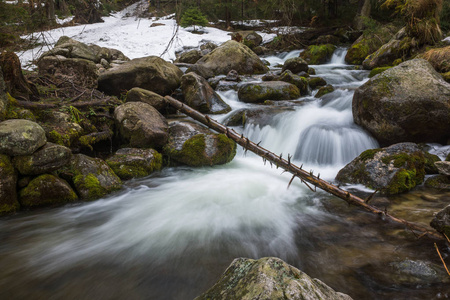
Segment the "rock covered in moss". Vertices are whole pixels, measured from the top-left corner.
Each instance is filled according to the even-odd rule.
[[[191,122],[172,122],[170,125],[170,134],[169,141],[162,151],[169,159],[186,165],[198,167],[199,166],[208,166],[224,164],[230,162],[234,157],[236,153],[236,146],[235,142],[228,138],[223,134],[217,134],[202,126]]]
[[[436,213],[436,214],[430,224],[432,228],[433,226],[437,231],[446,235],[450,238],[450,205],[448,205],[448,206]]]
[[[31,155],[13,157],[14,166],[19,170],[20,174],[25,175],[35,175],[47,173],[54,171],[63,166],[69,163],[71,158],[72,154],[70,149],[66,147],[51,143],[47,143]]]
[[[139,148],[153,148],[160,149],[166,144],[168,137],[168,125],[166,119],[153,107],[148,104],[141,102],[128,102],[115,108],[114,116],[118,129],[118,133],[122,142],[132,147]]]
[[[127,95],[126,102],[141,102],[146,103],[150,105],[162,113],[165,112],[166,108],[166,103],[165,105],[164,97],[154,92],[145,89],[139,88],[132,88],[132,89],[128,91]]]
[[[206,80],[202,77],[194,72],[190,72],[182,76],[181,81],[181,87],[183,94],[184,98],[184,102],[189,106],[203,113],[208,114],[222,114],[231,111],[231,107],[223,101],[219,95],[214,91]]]
[[[92,158],[82,154],[77,154],[72,157],[69,173],[70,172],[72,182],[78,194],[82,199],[89,200],[94,200],[102,197],[112,192],[121,188],[122,184],[120,179],[108,165],[106,162],[98,158]]]
[[[257,299],[261,300],[284,299],[297,299],[320,300],[325,299],[332,300],[352,300],[350,296],[335,291],[320,280],[311,278],[305,273],[290,265],[278,258],[272,257],[267,257],[257,260],[242,258],[235,259],[216,284],[203,294],[194,300],[200,300],[213,299],[217,300],[240,299],[244,300]]]
[[[98,85],[98,89],[108,94],[118,96],[122,93],[135,87],[139,87],[144,89],[149,90],[161,95],[167,95],[174,91],[180,84],[181,77],[183,73],[178,67],[156,56],[148,56],[150,57],[137,58],[107,70],[99,75]]]
[[[20,206],[17,197],[16,184],[17,186],[17,173],[9,157],[0,153],[0,215],[18,210]]]
[[[252,49],[256,47],[257,46],[261,45],[261,44],[263,40],[262,36],[252,30],[248,30],[246,31],[238,31],[237,34],[240,34],[242,38],[244,45],[245,45]]]
[[[266,100],[291,100],[296,99],[300,97],[300,90],[294,85],[286,82],[280,81],[270,81],[266,82],[260,82],[248,83],[240,87],[238,93],[239,100],[248,103],[260,103]]]
[[[289,70],[286,70],[280,74],[280,76],[275,77],[275,81],[282,81],[290,83],[296,86],[300,91],[300,95],[305,95],[309,94],[308,81],[305,77],[294,74]]]
[[[282,71],[289,70],[293,73],[307,72],[309,67],[308,68],[308,63],[303,59],[300,57],[295,57],[286,60],[283,65]]]
[[[389,66],[385,67],[380,67],[372,69],[369,74],[369,78],[371,78],[378,74],[379,74],[387,70],[388,69],[392,68],[392,66]]]
[[[319,98],[334,91],[335,90],[333,86],[331,85],[327,85],[322,87],[321,87],[315,95],[316,98]]]
[[[43,127],[45,131],[46,135],[48,141],[53,143],[71,148],[77,145],[79,139],[84,133],[83,128],[75,121],[73,117],[67,113],[58,111],[49,111],[47,112],[41,112],[39,118]]]
[[[53,175],[48,174],[44,174],[35,178],[24,188],[19,191],[19,201],[22,207],[35,207],[56,204],[61,204],[76,201],[78,197],[69,184],[64,180]]]
[[[445,175],[434,175],[436,176],[432,176],[426,179],[425,184],[424,182],[425,187],[438,189],[441,190],[450,190],[450,177]]]
[[[383,145],[387,145],[400,142],[408,141],[420,143],[425,142],[434,142],[445,144],[450,137],[450,84],[444,81],[428,62],[422,59],[413,59],[380,73],[358,88],[355,92],[353,99],[352,110],[355,123],[366,129]]]
[[[312,64],[314,65],[327,63],[331,58],[333,54],[336,49],[336,46],[331,44],[324,44],[320,45],[313,45],[309,46],[306,50],[300,53],[300,57],[304,59],[308,64]]]
[[[123,180],[134,178],[144,177],[149,175],[153,172],[162,169],[162,155],[153,149],[121,148],[115,154],[106,160],[106,162],[114,172],[117,175]]]
[[[321,77],[309,77],[307,80],[308,84],[311,89],[316,89],[318,87],[326,86],[327,84],[327,82]]]
[[[0,123],[0,153],[2,153],[11,156],[26,155],[30,155],[47,142],[44,129],[38,124],[29,120],[17,119],[10,119],[12,120],[7,120]]]
[[[204,56],[194,65],[187,71],[193,71],[207,79],[221,74],[226,75],[230,71],[234,69],[240,74],[261,74],[267,72],[268,68],[252,50],[246,46],[231,39],[215,49],[211,52]]]
[[[365,150],[360,155],[338,172],[336,178],[339,182],[355,184],[362,184],[370,188],[379,190],[384,194],[391,195],[409,191],[419,184],[423,182],[425,174],[425,159],[422,151],[415,143],[400,143],[385,148]]]

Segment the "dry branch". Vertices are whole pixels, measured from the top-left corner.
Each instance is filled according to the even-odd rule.
[[[290,157],[286,160],[251,141],[247,138],[230,129],[207,116],[197,111],[177,100],[169,96],[165,96],[166,102],[176,109],[216,131],[225,134],[239,145],[263,158],[264,161],[268,161],[292,174],[306,184],[306,182],[311,184],[321,189],[326,192],[334,195],[342,199],[348,203],[358,206],[387,220],[406,226],[407,228],[440,240],[444,240],[443,236],[434,230],[430,230],[426,227],[404,220],[388,214],[386,210],[381,210],[368,204],[365,200],[350,193],[313,175],[312,172],[308,172],[290,162]]]

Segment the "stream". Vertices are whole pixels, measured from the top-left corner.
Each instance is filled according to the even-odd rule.
[[[442,268],[432,242],[424,239],[418,241],[413,234],[402,228],[396,227],[320,191],[314,193],[297,179],[287,188],[291,176],[270,165],[251,153],[245,153],[240,147],[232,163],[220,166],[200,168],[181,167],[167,168],[148,177],[126,182],[122,190],[97,201],[19,213],[13,216],[0,218],[0,299],[193,299],[213,285],[231,262],[236,257],[260,258],[267,256],[276,256],[336,289],[357,299],[449,299],[450,285],[445,279],[446,273],[424,274],[419,280],[413,276],[396,274],[398,264],[409,260]],[[339,170],[364,150],[378,147],[377,142],[353,122],[351,107],[354,90],[367,80],[368,73],[344,64],[345,49],[338,49],[329,64],[314,67],[318,75],[335,87],[336,91],[319,99],[310,96],[304,97],[288,111],[274,115],[267,125],[247,123],[245,128],[234,128],[273,152],[292,155],[294,163],[321,174],[321,178],[332,181]],[[449,193],[429,192],[420,187],[411,193],[388,198],[377,196],[374,203],[387,205],[392,213],[413,221],[430,222],[433,213],[450,201]],[[239,102],[235,90],[218,92],[233,109],[249,108],[253,105]],[[265,58],[274,68],[289,57],[298,56],[299,50]],[[371,192],[361,187],[347,187],[366,197]],[[226,119],[226,115],[213,117],[220,121]],[[448,256],[448,249],[441,249]]]

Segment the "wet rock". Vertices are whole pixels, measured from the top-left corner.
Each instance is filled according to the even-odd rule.
[[[192,122],[172,122],[170,125],[170,134],[169,141],[163,150],[163,153],[168,156],[170,160],[183,164],[196,167],[201,166],[208,166],[224,164],[230,162],[234,157],[236,153],[236,146],[235,142],[226,137],[224,134],[217,134],[204,127]]]
[[[319,98],[334,91],[335,90],[333,86],[331,85],[327,85],[322,87],[321,87],[315,95],[316,98]]]
[[[335,299],[348,300],[353,299],[349,296],[335,291],[324,283],[317,279],[313,279],[303,272],[288,264],[278,258],[271,257],[268,257],[257,260],[242,258],[235,259],[215,285],[199,297],[195,298],[196,300],[217,299],[258,299],[262,300],[283,299],[306,299],[310,300],[329,299]]]
[[[433,226],[437,231],[446,235],[450,238],[450,205],[448,205],[448,206],[436,213],[436,214],[430,224],[432,228]]]
[[[296,99],[300,97],[300,90],[294,85],[286,82],[280,81],[272,81],[268,82],[248,83],[239,88],[238,95],[239,99],[244,102],[251,103],[260,103],[266,100],[291,100]]]
[[[425,159],[422,151],[416,144],[410,143],[399,143],[386,148],[366,150],[337,173],[336,180],[345,183],[358,184],[362,184],[370,188],[379,190],[384,194],[391,195],[409,191],[417,185],[423,182],[425,174]]]
[[[20,205],[18,201],[16,188],[17,180],[17,173],[9,157],[0,153],[0,215],[7,213],[13,212],[19,209]]]
[[[407,260],[391,263],[392,268],[393,267],[396,276],[396,282],[404,284],[416,284],[433,283],[442,282],[441,276],[444,275],[441,270],[441,266],[424,261]]]
[[[12,120],[7,120],[0,123],[0,153],[11,156],[26,155],[30,155],[47,142],[43,128],[38,124],[31,121],[20,119],[10,119]]]
[[[56,204],[61,204],[76,201],[78,197],[69,184],[64,180],[49,174],[44,174],[35,178],[24,188],[19,191],[19,201],[22,207],[35,207]]]
[[[46,143],[43,147],[39,149],[31,155],[22,156],[18,156],[13,158],[13,163],[15,167],[19,170],[20,174],[25,175],[36,175],[40,174],[49,173],[56,170],[65,165],[68,164],[71,158],[72,154],[70,149],[66,147],[51,143]]]
[[[184,102],[189,106],[203,113],[210,114],[220,114],[225,113],[232,110],[211,87],[205,79],[194,72],[190,72],[182,76],[181,81],[181,87],[184,97]]]
[[[327,84],[327,83],[323,78],[319,77],[309,77],[307,80],[308,84],[311,89],[316,89],[318,87],[326,86]]]
[[[450,190],[450,177],[445,175],[437,175],[427,178],[427,179],[424,184],[426,186],[425,187],[438,189],[441,190]]]
[[[99,76],[98,83],[98,89],[108,94],[118,96],[122,93],[135,87],[138,87],[149,90],[161,95],[168,95],[179,87],[183,73],[178,67],[156,56],[150,56],[148,57],[138,58],[114,67],[104,72]]]
[[[194,65],[187,71],[194,71],[206,79],[222,74],[226,75],[230,70],[235,70],[240,74],[261,74],[267,72],[268,69],[257,55],[246,46],[235,41],[231,40],[226,42],[208,54],[204,56]]]
[[[303,72],[307,72],[308,70],[308,64],[305,60],[300,57],[295,57],[293,58],[287,59],[284,63],[282,69],[282,71],[289,70],[293,73],[297,74],[298,73]]]
[[[202,53],[198,50],[191,50],[181,54],[180,57],[174,62],[179,63],[194,64],[202,57]]]
[[[238,72],[236,70],[233,70],[229,71],[225,79],[227,81],[233,81],[237,82],[241,80],[240,79]]]
[[[98,158],[92,158],[82,154],[77,154],[73,156],[69,170],[67,171],[70,175],[72,183],[81,199],[90,200],[94,200],[102,197],[112,192],[121,188],[122,184],[120,179],[104,161]]]
[[[313,45],[309,46],[306,50],[300,53],[300,57],[304,59],[308,64],[312,64],[314,65],[327,63],[331,58],[336,48],[336,46],[331,44],[323,44],[321,45]]]
[[[437,161],[433,164],[437,167],[439,174],[450,176],[450,161]]]
[[[147,176],[154,172],[160,170],[162,167],[162,155],[153,149],[122,148],[118,150],[115,154],[106,160],[106,162],[114,172],[117,175],[123,180],[127,180],[133,178],[138,178]]]
[[[160,149],[166,144],[168,137],[168,125],[166,119],[154,108],[148,104],[141,102],[128,102],[115,108],[114,116],[118,130],[118,134],[122,142],[129,145],[130,147],[141,148],[153,148]]]
[[[232,112],[222,123],[226,126],[244,126],[247,124],[256,124],[262,126],[273,124],[274,119],[277,115],[288,111],[292,111],[294,109],[287,107],[265,106],[267,107],[249,108],[239,109]]]
[[[150,105],[156,109],[161,113],[165,112],[166,108],[166,103],[165,105],[164,97],[158,94],[148,90],[140,88],[132,88],[132,89],[128,91],[127,95],[126,102],[141,102],[146,103]]]
[[[303,77],[293,74],[291,71],[287,70],[283,72],[282,72],[279,77],[276,78],[276,80],[287,82],[292,84],[296,86],[300,91],[300,95],[305,95],[309,94],[308,81],[305,77]]]
[[[450,84],[444,81],[428,62],[422,59],[413,59],[380,73],[361,86],[355,91],[352,108],[355,123],[366,129],[383,145],[407,141],[418,142],[434,142],[445,144],[450,137],[450,88]]]

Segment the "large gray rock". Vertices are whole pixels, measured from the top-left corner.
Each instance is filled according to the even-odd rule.
[[[307,72],[309,68],[307,62],[303,59],[300,57],[295,57],[286,60],[283,65],[282,71],[289,70],[293,73]]]
[[[448,237],[450,238],[450,205],[448,205],[448,206],[441,210],[442,211],[437,212],[430,224],[433,228],[434,228],[439,232],[444,234]]]
[[[118,133],[122,142],[136,148],[155,148],[160,149],[165,145],[168,139],[168,125],[166,119],[153,107],[148,104],[141,102],[128,102],[115,108],[114,116],[118,129]]]
[[[203,113],[208,114],[222,114],[231,111],[231,107],[223,101],[219,95],[214,91],[206,80],[202,77],[194,72],[190,72],[182,76],[181,81],[181,86],[184,97],[184,102],[189,106]]]
[[[238,93],[239,100],[248,103],[260,103],[266,100],[291,100],[296,99],[300,97],[300,91],[297,86],[287,82],[279,81],[270,81],[266,82],[262,82],[248,83],[240,87]]]
[[[361,184],[373,189],[377,189],[384,194],[396,194],[409,191],[417,185],[423,182],[425,174],[425,159],[422,151],[416,144],[410,143],[399,143],[386,148],[366,150],[337,173],[336,180],[344,183]]]
[[[20,206],[17,197],[16,187],[17,185],[17,173],[9,157],[0,153],[0,215],[18,210]]]
[[[82,154],[77,154],[72,157],[71,165],[69,169],[72,182],[80,198],[87,200],[94,200],[102,197],[112,192],[121,188],[122,184],[119,178],[107,164],[107,163],[98,158],[92,158]]]
[[[72,155],[71,151],[69,148],[59,145],[51,143],[46,143],[43,147],[39,149],[31,155],[19,156],[13,158],[14,165],[19,171],[23,175],[36,175],[40,174],[49,173],[56,170],[61,167],[69,163]]]
[[[44,174],[35,178],[24,188],[19,191],[19,201],[22,207],[34,207],[66,203],[76,201],[78,197],[69,184],[64,180],[49,174]]]
[[[121,179],[126,180],[133,178],[145,177],[153,172],[162,169],[162,155],[153,149],[122,148],[118,150],[115,154],[106,160],[107,163],[111,168]]]
[[[132,89],[128,91],[127,95],[126,102],[141,102],[146,103],[150,105],[162,113],[165,111],[166,107],[164,97],[154,92],[145,89],[139,88],[132,88]]]
[[[10,119],[12,120],[7,120],[0,123],[0,153],[11,156],[26,155],[30,155],[47,142],[44,129],[38,124],[31,121],[20,119]]]
[[[257,55],[250,49],[247,46],[232,40],[226,42],[203,57],[194,65],[192,67],[190,71],[194,71],[203,77],[207,79],[221,74],[226,75],[230,71],[234,69],[240,74],[261,74],[267,72],[268,69]]]
[[[377,75],[361,86],[355,91],[352,108],[355,123],[366,129],[383,145],[407,141],[420,143],[425,142],[434,142],[446,144],[450,136],[450,84],[444,81],[428,62],[422,59],[414,59],[387,70]]]
[[[118,96],[122,93],[135,87],[138,87],[149,90],[161,95],[165,95],[169,94],[179,87],[181,78],[183,72],[176,66],[156,56],[148,56],[150,57],[138,58],[114,67],[105,71],[99,76],[98,85],[98,89],[108,94]]]
[[[191,122],[172,122],[170,125],[170,135],[168,143],[163,149],[163,153],[168,156],[172,160],[187,165],[196,167],[201,166],[209,166],[223,164],[230,162],[234,157],[236,153],[236,146],[235,142],[228,138],[223,134],[217,134],[202,126]]]
[[[205,299],[224,300],[234,299],[247,300],[255,299],[262,300],[285,299],[321,300],[325,299],[330,300],[352,300],[350,296],[335,291],[320,280],[311,278],[305,273],[290,265],[278,258],[272,257],[268,257],[257,260],[242,258],[235,259],[215,285],[205,293],[194,300],[207,300]]]

